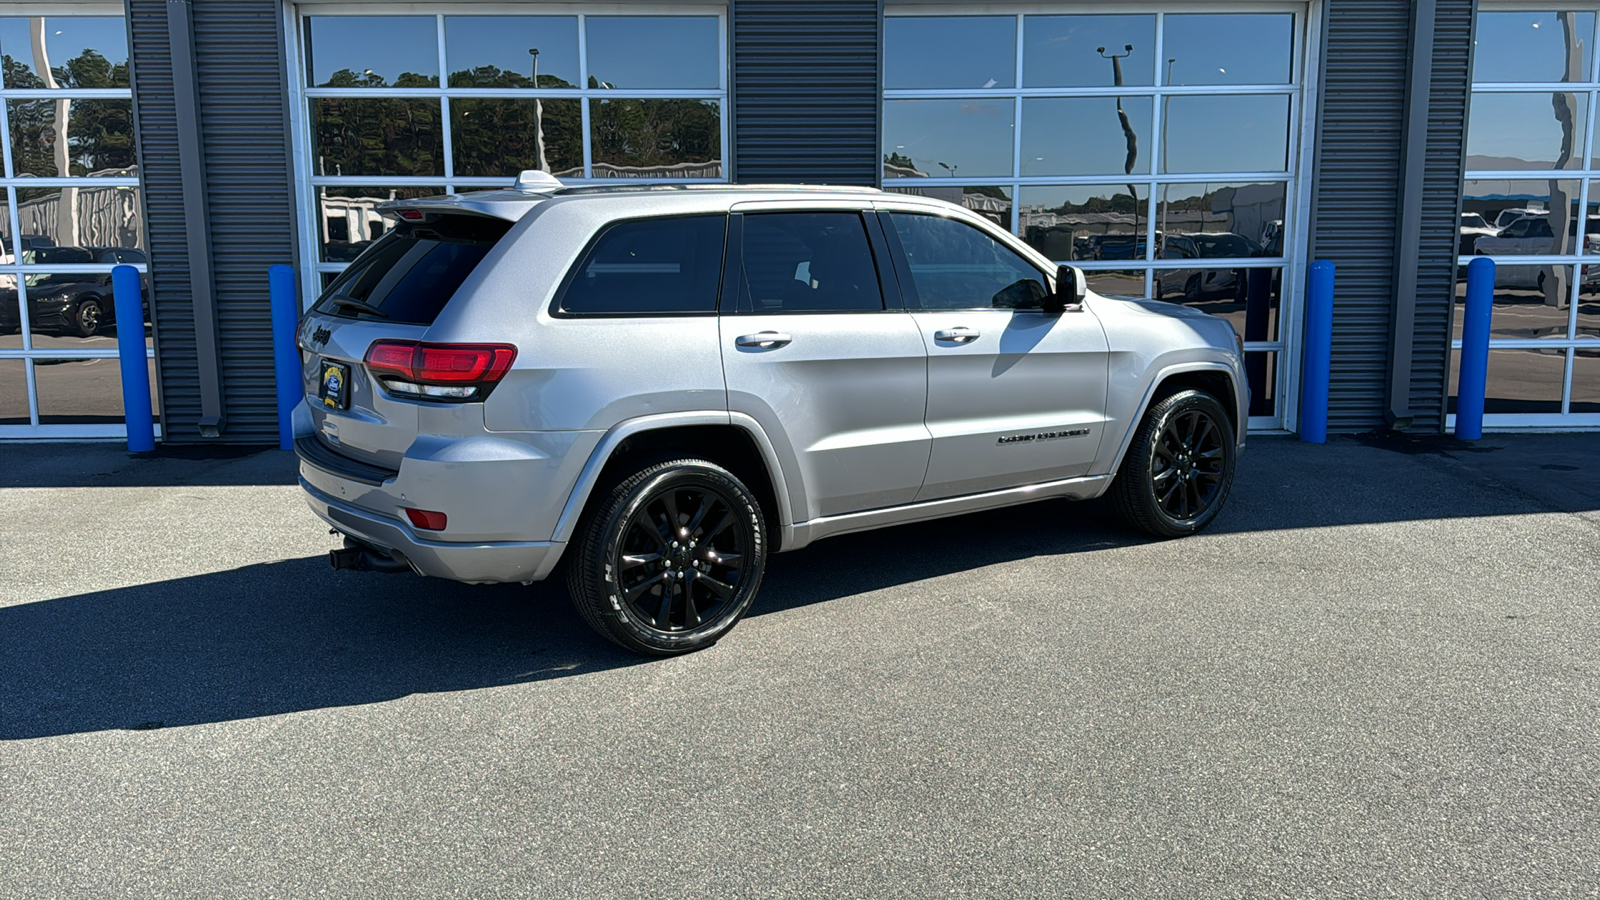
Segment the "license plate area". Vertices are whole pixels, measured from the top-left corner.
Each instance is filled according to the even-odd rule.
[[[320,363],[319,397],[325,409],[345,410],[349,408],[350,392],[350,368],[348,364],[323,359]]]

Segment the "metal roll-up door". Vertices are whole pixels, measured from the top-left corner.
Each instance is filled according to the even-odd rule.
[[[735,178],[742,182],[796,182],[875,185],[879,182],[879,37],[882,15],[879,0],[734,0],[731,5],[731,44],[733,103],[732,140]]]

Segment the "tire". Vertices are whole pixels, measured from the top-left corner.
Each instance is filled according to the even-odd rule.
[[[764,521],[757,498],[729,471],[702,459],[679,459],[648,466],[610,488],[579,528],[579,537],[567,576],[569,592],[580,616],[601,635],[634,652],[658,656],[679,655],[712,646],[744,616],[758,591],[764,569],[767,543]]]
[[[104,312],[99,299],[90,297],[80,302],[73,312],[72,323],[74,332],[82,337],[91,337],[98,333],[104,322]]]
[[[1153,287],[1152,299],[1159,300],[1164,299],[1165,293],[1163,283],[1159,280],[1154,280]]]
[[[1197,274],[1189,278],[1186,283],[1184,289],[1184,293],[1185,299],[1192,302],[1202,300],[1203,298],[1203,287],[1202,276]]]
[[[1113,511],[1126,526],[1163,539],[1184,536],[1201,531],[1214,520],[1226,500],[1233,481],[1237,450],[1235,432],[1221,404],[1212,395],[1196,390],[1183,390],[1153,404],[1143,419],[1108,492]]]

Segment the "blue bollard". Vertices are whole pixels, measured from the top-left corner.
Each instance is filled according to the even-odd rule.
[[[292,445],[292,413],[302,396],[300,353],[294,341],[301,313],[294,269],[288,265],[279,264],[270,267],[268,275],[274,355],[274,364],[279,430],[280,450],[289,450]]]
[[[116,265],[112,271],[112,284],[128,449],[130,453],[153,451],[155,445],[150,383],[140,273],[133,265]]]
[[[1460,440],[1481,440],[1485,405],[1487,370],[1496,266],[1493,260],[1478,256],[1469,263],[1468,268],[1459,373],[1455,435]]]
[[[1327,438],[1335,266],[1330,260],[1316,260],[1310,266],[1306,307],[1305,344],[1302,372],[1302,398],[1299,435],[1304,442],[1325,443]]]

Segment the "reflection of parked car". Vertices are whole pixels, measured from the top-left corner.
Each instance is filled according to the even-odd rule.
[[[23,275],[31,330],[42,332],[72,333],[84,337],[94,336],[115,319],[110,272],[100,273],[51,273]],[[22,263],[31,265],[146,264],[148,259],[140,249],[123,248],[37,247],[23,250]],[[0,288],[0,333],[20,330],[17,291],[14,287]],[[147,322],[149,307],[149,277],[144,273],[141,277],[141,298]]]
[[[1196,301],[1212,297],[1237,295],[1241,288],[1240,269],[1220,268],[1176,268],[1156,271],[1153,297],[1157,299],[1180,294],[1189,301]],[[1168,234],[1162,244],[1161,259],[1217,259],[1261,257],[1262,247],[1245,236],[1231,233]]]
[[[1502,230],[1520,218],[1527,216],[1547,216],[1548,210],[1541,208],[1507,208],[1498,211],[1492,227],[1497,231]]]
[[[1496,234],[1477,238],[1473,245],[1475,255],[1541,255],[1576,252],[1574,247],[1558,248],[1548,215],[1542,213],[1518,218]],[[1542,289],[1549,266],[1502,264],[1496,267],[1495,286]],[[1584,240],[1586,253],[1600,252],[1600,216],[1589,216]],[[1600,276],[1600,268],[1585,267],[1584,281],[1591,282]],[[1568,222],[1568,241],[1576,229],[1576,222]]]
[[[1094,258],[1102,260],[1141,259],[1145,256],[1147,244],[1145,235],[1119,234],[1095,235]]]

